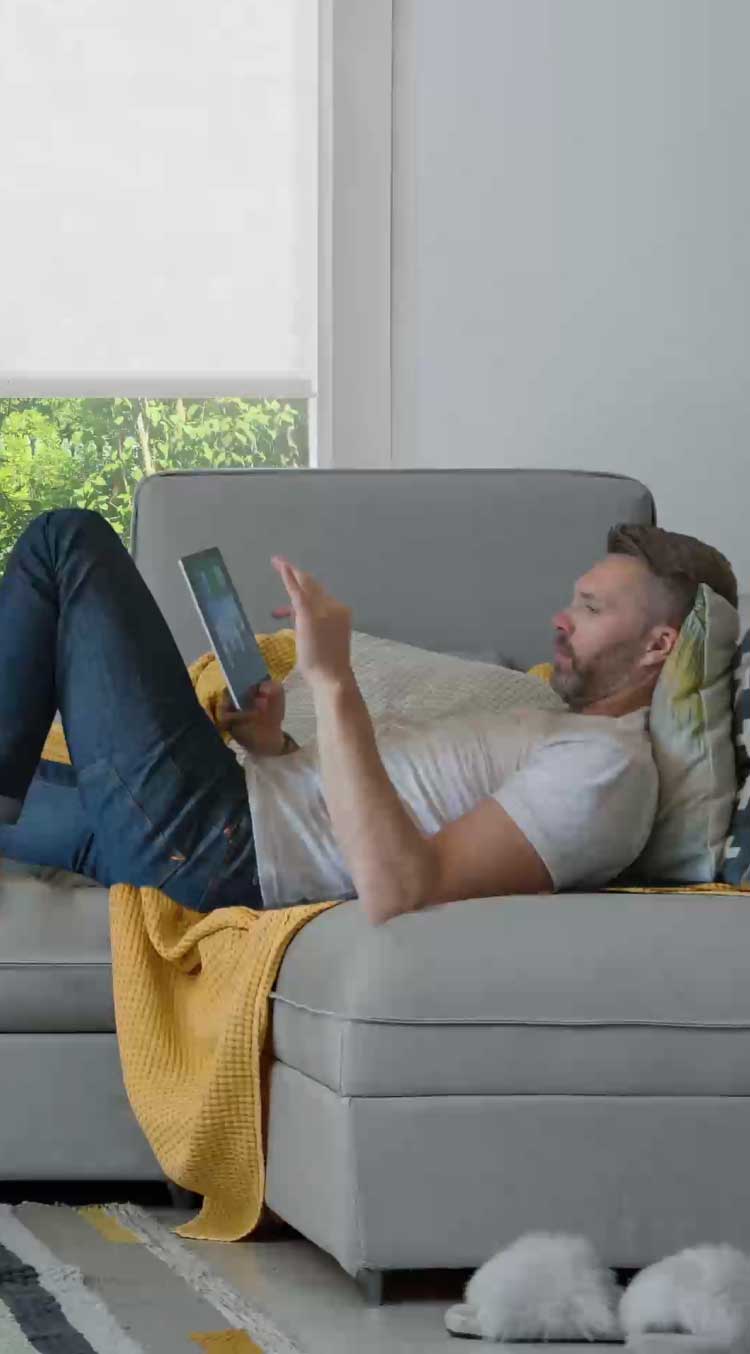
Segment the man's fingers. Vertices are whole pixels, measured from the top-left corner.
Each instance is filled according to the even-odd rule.
[[[257,714],[246,710],[227,714],[221,717],[221,723],[233,726],[240,724],[253,724],[257,723]]]
[[[281,574],[292,600],[295,600],[295,596],[304,596],[308,598],[324,596],[325,591],[322,585],[310,574],[295,566],[284,557],[279,555],[272,557],[272,562]]]
[[[272,563],[280,574],[289,594],[292,599],[302,591],[302,581],[299,576],[299,572],[283,557],[275,555],[272,559]]]
[[[294,577],[297,582],[301,581],[304,572],[296,566],[286,557],[279,555],[272,556],[272,562],[279,570],[288,570]]]

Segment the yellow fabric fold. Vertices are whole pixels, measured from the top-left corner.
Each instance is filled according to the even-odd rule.
[[[527,670],[528,675],[532,675],[545,682],[550,682],[554,669],[554,664],[547,662],[543,662],[533,666]]]
[[[262,912],[234,906],[204,915],[178,904],[158,889],[116,884],[109,891],[113,986],[117,1037],[125,1087],[131,1107],[165,1174],[175,1183],[205,1196],[198,1216],[174,1230],[179,1236],[233,1242],[253,1231],[262,1213],[265,1182],[265,1084],[264,1047],[268,1024],[269,995],[288,943],[308,921],[337,904],[326,902]],[[213,720],[225,683],[214,654],[206,653],[188,668],[201,705]],[[272,677],[281,681],[295,664],[294,631],[288,630],[258,638]],[[49,760],[71,762],[62,727],[53,724],[42,755]]]
[[[174,1230],[186,1238],[235,1241],[253,1231],[262,1211],[265,1181],[264,1107],[265,1075],[262,1059],[268,1023],[268,998],[287,945],[306,922],[336,904],[326,903],[261,912],[241,907],[222,908],[204,916],[173,902],[161,890],[116,884],[109,893],[114,998],[117,1034],[124,1081],[131,1107],[167,1177],[205,1196],[198,1216]]]
[[[733,885],[716,882],[678,886],[609,886],[604,891],[621,893],[684,894],[700,893],[711,894],[726,894],[730,895],[745,892],[750,892],[750,885]]]

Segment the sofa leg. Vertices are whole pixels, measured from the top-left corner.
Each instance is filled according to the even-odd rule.
[[[173,1207],[179,1209],[199,1209],[202,1203],[202,1197],[200,1194],[187,1190],[170,1180],[165,1180],[166,1185],[170,1198]]]
[[[385,1272],[381,1270],[361,1269],[355,1276],[356,1282],[368,1306],[373,1307],[381,1306],[384,1300]]]

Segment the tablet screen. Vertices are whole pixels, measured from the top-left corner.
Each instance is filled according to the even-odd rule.
[[[269,676],[267,667],[219,549],[214,547],[181,557],[180,563],[215,653],[221,665],[232,697],[239,708],[249,703],[253,689]]]

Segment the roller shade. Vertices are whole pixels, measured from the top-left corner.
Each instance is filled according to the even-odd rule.
[[[5,394],[180,393],[203,386],[206,393],[310,395],[315,387],[318,43],[318,0],[61,0],[5,0],[0,7],[0,297],[0,391]]]

